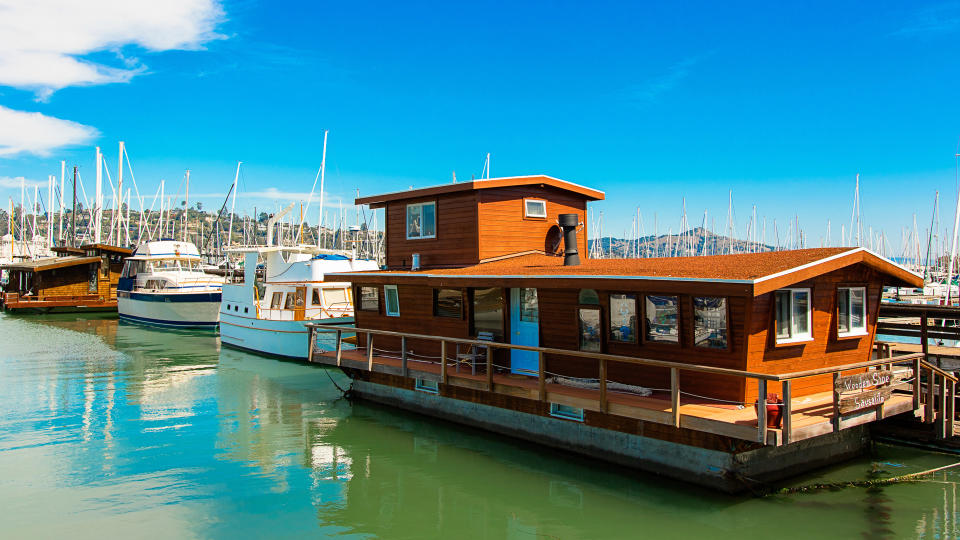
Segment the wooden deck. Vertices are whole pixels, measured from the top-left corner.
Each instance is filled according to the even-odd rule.
[[[35,310],[39,311],[58,310],[65,308],[75,308],[85,310],[117,310],[117,298],[104,298],[96,294],[86,295],[76,295],[32,296],[21,296],[16,293],[5,293],[3,297],[3,308],[10,310]]]
[[[656,391],[649,397],[607,389],[606,394],[606,411],[601,410],[600,390],[575,387],[549,382],[541,389],[537,377],[496,371],[490,377],[484,370],[472,375],[470,365],[457,364],[448,358],[446,369],[446,384],[535,400],[546,401],[599,412],[750,441],[757,441],[758,419],[754,407],[730,403],[720,403],[680,393],[678,408],[674,411],[670,391]],[[768,428],[765,444],[777,446],[860,425],[914,410],[912,390],[908,383],[895,388],[896,392],[880,407],[860,411],[838,418],[834,410],[834,396],[831,391],[794,398],[791,403],[790,434],[786,439],[782,429]],[[405,374],[402,359],[388,356],[374,355],[372,359],[372,371],[437,382],[442,379],[439,359],[434,362],[407,358]],[[370,359],[363,350],[342,350],[341,367],[368,371]],[[315,349],[313,362],[337,366],[336,352]],[[917,414],[923,415],[921,405]]]

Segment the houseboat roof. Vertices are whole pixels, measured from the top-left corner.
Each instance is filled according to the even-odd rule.
[[[95,256],[91,257],[69,256],[64,257],[57,257],[32,260],[0,265],[0,268],[11,270],[16,270],[34,272],[46,271],[61,268],[84,264],[100,262],[100,258]]]
[[[446,282],[462,279],[483,280],[645,280],[663,282],[700,282],[735,285],[738,290],[758,295],[800,282],[815,276],[855,264],[862,263],[891,278],[889,284],[919,287],[924,284],[921,276],[864,248],[845,248],[841,247],[709,256],[629,259],[585,259],[580,266],[563,266],[563,258],[538,254],[518,256],[466,267],[417,271],[386,271],[374,273],[333,274],[328,276],[349,280],[358,276],[383,280],[401,276],[436,279]]]
[[[93,243],[89,244],[80,245],[81,250],[97,249],[103,251],[117,253],[125,255],[129,255],[133,253],[133,249],[101,243]]]
[[[373,208],[382,208],[388,202],[435,196],[443,194],[490,189],[529,186],[551,187],[576,194],[588,200],[603,200],[605,196],[604,192],[585,187],[574,183],[543,175],[529,175],[476,180],[447,184],[363,197],[354,200],[357,205],[366,204]]]

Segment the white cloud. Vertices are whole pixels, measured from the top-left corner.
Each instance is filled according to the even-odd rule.
[[[35,187],[41,187],[46,188],[47,184],[48,183],[35,180],[27,179],[23,177],[16,177],[0,176],[0,188],[13,189],[19,189],[22,183],[26,187],[31,189]]]
[[[88,143],[100,134],[95,128],[67,120],[60,119],[35,112],[28,112],[13,110],[0,105],[0,157],[23,153],[30,153],[41,156],[47,156],[55,149],[62,147]]]
[[[42,100],[58,89],[71,86],[125,82],[147,69],[136,57],[126,58],[121,51],[123,47],[134,45],[151,52],[170,50],[194,50],[202,48],[206,42],[224,37],[214,31],[225,16],[218,0],[127,0],[123,1],[91,0],[80,2],[73,0],[0,0],[0,85],[33,90]],[[117,59],[117,65],[110,65],[82,57],[100,51],[113,51]]]

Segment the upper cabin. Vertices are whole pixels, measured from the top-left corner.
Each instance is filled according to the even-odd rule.
[[[477,180],[359,198],[355,204],[367,204],[373,209],[384,208],[386,216],[385,261],[389,269],[411,268],[415,254],[420,255],[420,268],[444,268],[474,265],[521,253],[557,254],[563,251],[562,233],[557,224],[559,214],[577,214],[582,225],[587,223],[587,202],[605,199],[602,192],[544,175],[533,175]],[[587,227],[581,226],[577,234],[582,251],[587,247]]]

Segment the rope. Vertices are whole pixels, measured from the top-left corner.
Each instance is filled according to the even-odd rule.
[[[337,384],[330,374],[329,370],[328,369],[324,369],[324,371],[327,375],[333,385],[342,393],[343,397],[349,397],[349,390],[345,390]]]
[[[811,492],[827,489],[836,489],[850,487],[869,487],[887,485],[905,482],[914,482],[923,476],[960,466],[960,461],[952,464],[924,471],[883,479],[840,482],[817,483],[791,488],[784,488],[767,495],[778,495]]]

